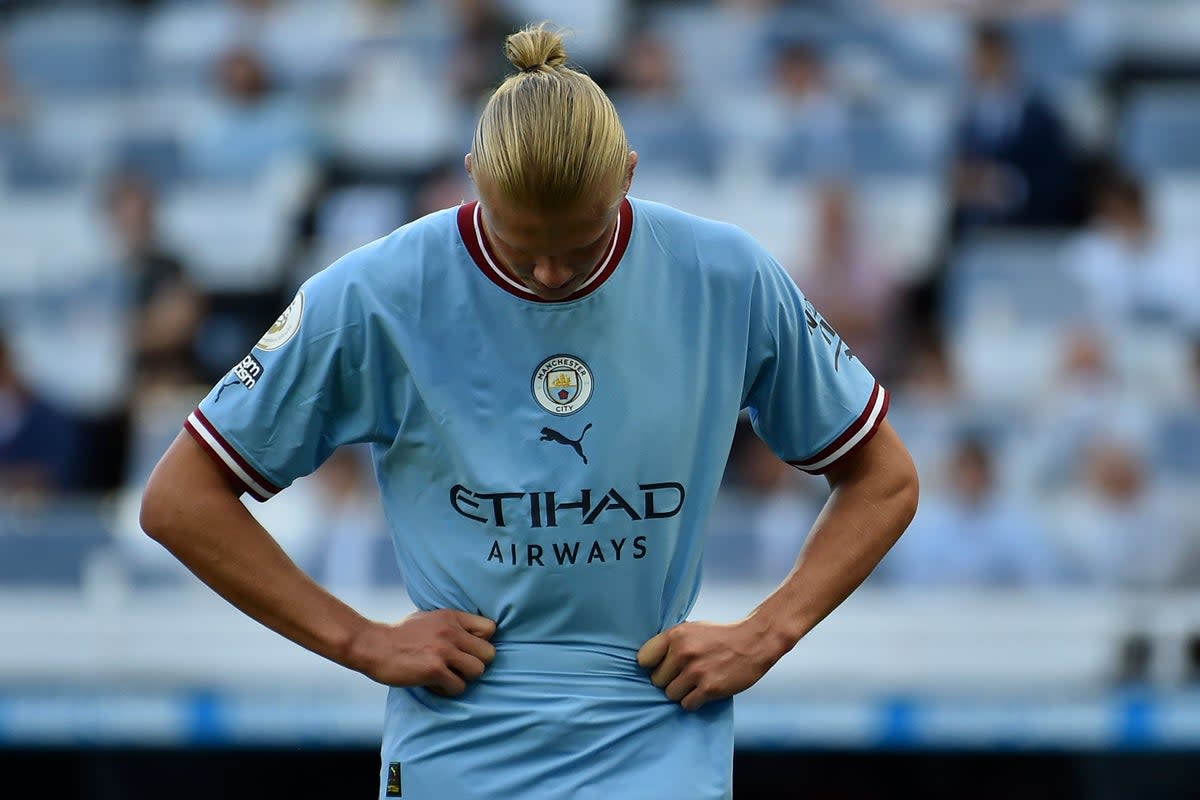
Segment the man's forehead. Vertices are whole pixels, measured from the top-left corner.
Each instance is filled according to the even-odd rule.
[[[484,212],[494,228],[500,228],[501,232],[513,236],[540,238],[551,236],[585,236],[590,233],[600,236],[606,231],[616,210],[616,204],[609,206],[599,203],[583,204],[579,207],[563,209],[533,209],[509,202],[496,201],[488,202],[488,198],[481,198]]]

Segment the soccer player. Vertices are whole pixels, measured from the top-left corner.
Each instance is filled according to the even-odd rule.
[[[906,449],[885,419],[889,396],[768,253],[737,229],[627,195],[637,162],[610,101],[590,78],[568,67],[560,34],[540,26],[510,36],[505,51],[518,70],[497,89],[482,113],[466,163],[481,200],[431,214],[347,255],[311,278],[260,341],[201,402],[148,481],[142,505],[142,526],[213,589],[253,618],[308,649],[389,686],[379,796],[423,800],[451,798],[728,798],[732,790],[732,696],[752,685],[860,584],[904,530],[916,508],[917,478]],[[833,490],[788,578],[747,617],[733,625],[686,621],[699,587],[705,525],[742,408],[777,455],[803,470],[827,476]],[[305,576],[247,511],[239,495],[266,501],[347,443],[369,443],[405,584],[419,611],[397,622],[366,619]]]

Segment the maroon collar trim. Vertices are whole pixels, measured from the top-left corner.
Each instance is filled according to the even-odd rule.
[[[457,223],[462,240],[477,267],[496,285],[518,298],[537,303],[562,303],[574,301],[590,295],[612,275],[620,262],[629,243],[633,226],[633,207],[627,197],[621,203],[618,215],[618,222],[611,245],[606,254],[580,288],[562,300],[548,300],[533,293],[503,266],[484,236],[480,218],[481,210],[477,200],[460,206],[457,213]]]

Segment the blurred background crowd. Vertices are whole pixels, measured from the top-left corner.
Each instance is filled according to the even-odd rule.
[[[1086,587],[1144,591],[1200,588],[1200,14],[1200,4],[1178,0],[1036,2],[837,0],[700,2],[500,0],[162,0],[158,2],[0,2],[0,585],[74,586],[102,561],[136,582],[180,582],[183,569],[137,530],[137,504],[146,476],[195,403],[242,358],[306,278],[346,252],[420,216],[474,197],[461,167],[481,104],[506,73],[502,38],[524,22],[546,18],[572,28],[571,56],[610,92],[641,159],[632,193],[744,226],[767,246],[892,395],[890,418],[919,462],[923,504],[911,528],[869,581],[877,586]],[[268,505],[249,504],[298,561],[329,587],[348,590],[399,582],[364,454],[348,448]],[[828,490],[778,461],[743,425],[712,523],[708,576],[714,580],[783,577]]]

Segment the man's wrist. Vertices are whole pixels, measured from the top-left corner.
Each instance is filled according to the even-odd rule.
[[[764,604],[753,611],[744,621],[767,650],[773,663],[793,649],[805,632],[800,625],[788,615],[769,608]]]
[[[374,666],[375,653],[374,640],[377,633],[377,622],[364,618],[351,629],[347,630],[343,640],[339,644],[335,661],[348,668],[369,676]]]

